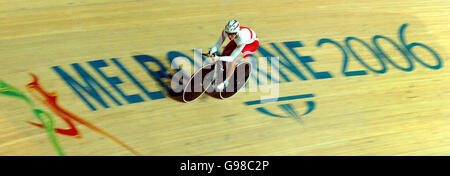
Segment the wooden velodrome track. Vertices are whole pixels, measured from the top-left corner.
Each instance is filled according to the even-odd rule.
[[[439,0],[365,1],[297,1],[289,0],[267,1],[191,1],[91,0],[48,0],[44,1],[4,0],[0,3],[0,155],[450,155],[450,69],[448,65],[450,46],[450,1]],[[262,49],[254,57],[273,55],[280,58],[279,96],[278,102],[260,103],[260,96],[268,93],[244,91],[227,100],[219,100],[206,95],[191,103],[183,103],[170,96],[157,80],[162,75],[161,67],[167,68],[167,73],[173,74],[168,58],[180,53],[193,58],[193,48],[206,50],[214,44],[225,23],[231,19],[237,19],[243,25],[254,29],[260,39]],[[372,40],[376,35],[386,36],[375,40],[386,57],[377,49]],[[140,66],[136,58],[155,59]],[[38,83],[26,86],[34,80],[31,74],[37,75]],[[249,85],[256,85],[255,79],[250,79]],[[115,88],[105,79],[117,83]],[[171,81],[167,78],[162,78],[163,84]],[[99,96],[108,106],[102,106]],[[140,83],[141,87],[130,78],[132,77]],[[352,49],[345,45],[346,38]],[[135,95],[127,100],[120,92],[129,97]],[[96,82],[106,90],[96,87]],[[77,82],[85,88],[76,87]],[[300,56],[311,56],[312,60]],[[352,52],[359,56],[359,62]],[[87,87],[94,84],[93,90]]]

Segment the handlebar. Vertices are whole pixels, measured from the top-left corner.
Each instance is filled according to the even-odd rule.
[[[217,55],[214,53],[211,55],[210,55],[207,53],[202,53],[203,56],[211,57],[215,57]]]

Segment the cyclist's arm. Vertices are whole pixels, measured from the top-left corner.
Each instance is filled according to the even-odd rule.
[[[215,45],[212,47],[210,51],[213,53],[217,52],[218,50],[218,48],[220,48],[225,40],[226,39],[226,35],[224,31],[222,31],[222,33]]]

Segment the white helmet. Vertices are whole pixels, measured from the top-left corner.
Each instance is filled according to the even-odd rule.
[[[240,28],[240,25],[238,21],[236,20],[230,20],[226,25],[224,31],[228,33],[235,33],[239,32]]]

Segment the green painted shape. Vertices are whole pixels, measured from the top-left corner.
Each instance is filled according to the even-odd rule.
[[[23,100],[28,103],[28,104],[32,110],[32,112],[39,120],[45,127],[46,131],[51,142],[60,156],[64,156],[65,154],[58,142],[54,128],[54,123],[52,115],[40,109],[35,108],[33,101],[18,89],[8,84],[1,80],[0,81],[0,95],[8,96],[14,98]]]

